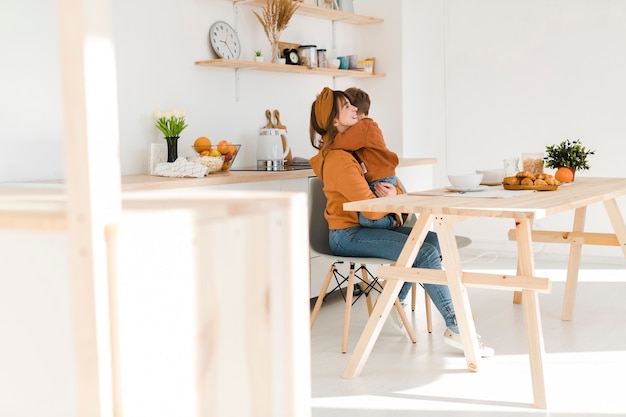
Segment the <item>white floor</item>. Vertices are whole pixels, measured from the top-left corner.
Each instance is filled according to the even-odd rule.
[[[364,300],[360,300],[354,305],[348,354],[341,354],[340,347],[343,310],[343,299],[333,293],[324,304],[312,333],[313,417],[348,416],[378,417],[429,416],[482,416],[493,417],[516,416],[626,416],[626,260],[618,255],[605,258],[583,256],[573,321],[565,322],[560,319],[565,276],[566,258],[561,255],[536,255],[536,275],[553,279],[552,293],[539,295],[546,355],[544,368],[548,403],[547,410],[534,409],[522,309],[521,305],[513,304],[511,291],[470,289],[469,294],[477,329],[485,343],[496,349],[496,356],[481,361],[479,372],[468,372],[462,353],[444,344],[441,337],[445,329],[443,321],[433,307],[434,329],[432,335],[426,331],[422,288],[418,292],[418,305],[414,313],[407,309],[414,326],[418,343],[413,344],[394,329],[390,322],[386,323],[360,376],[351,380],[342,379],[341,375],[367,318]],[[470,246],[461,250],[465,270],[495,270],[511,274],[515,269],[515,259],[495,253],[484,253]]]

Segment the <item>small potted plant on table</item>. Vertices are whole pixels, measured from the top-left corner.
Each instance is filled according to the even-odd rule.
[[[256,50],[255,53],[255,57],[254,57],[256,62],[263,62],[264,60],[261,50]]]
[[[546,146],[546,155],[544,159],[546,167],[556,169],[555,178],[562,182],[569,182],[573,181],[577,170],[583,171],[589,169],[588,156],[595,154],[595,150],[590,150],[583,146],[580,139],[573,141],[567,139],[559,144]]]

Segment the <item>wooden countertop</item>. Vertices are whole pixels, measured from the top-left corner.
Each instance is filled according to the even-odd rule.
[[[122,177],[122,191],[146,191],[209,186],[246,183],[265,181],[270,181],[294,179],[311,177],[315,175],[312,169],[302,169],[300,170],[280,172],[260,171],[233,171],[221,172],[208,175],[202,178],[175,178],[145,175],[131,175]],[[407,158],[400,160],[400,167],[404,167],[426,165],[432,165],[436,163],[436,158]]]
[[[19,229],[64,230],[67,225],[66,212],[66,194],[65,186],[62,180],[44,180],[19,183],[8,183],[0,184],[0,229]],[[202,178],[174,178],[145,175],[131,175],[122,177],[122,192],[129,192],[153,191],[197,187],[284,180],[314,177],[313,169],[305,169],[296,171],[276,172],[254,171],[231,171],[209,175]],[[400,167],[423,166],[436,164],[436,158],[409,158],[400,160]]]

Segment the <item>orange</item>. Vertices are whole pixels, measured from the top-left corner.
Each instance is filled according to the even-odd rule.
[[[233,154],[234,155],[236,155],[237,151],[237,146],[232,144],[231,143],[229,152]]]
[[[574,179],[574,172],[568,167],[559,167],[555,174],[555,178],[559,181],[563,183],[568,183],[573,181]]]
[[[203,137],[198,137],[195,141],[193,145],[194,148],[197,153],[201,153],[204,151],[210,151],[212,144],[209,138],[202,136]]]
[[[230,150],[230,144],[225,140],[221,140],[217,145],[217,149],[221,154],[225,154],[229,152]]]

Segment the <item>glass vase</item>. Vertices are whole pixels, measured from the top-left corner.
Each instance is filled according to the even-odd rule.
[[[168,156],[167,162],[175,162],[178,157],[177,148],[177,144],[179,137],[180,136],[175,136],[171,137],[165,137],[164,139],[166,140],[167,146],[167,158]]]
[[[278,61],[281,55],[280,51],[279,46],[278,40],[275,41],[271,43],[272,53],[272,58],[271,62],[273,63],[277,63],[280,61]]]

